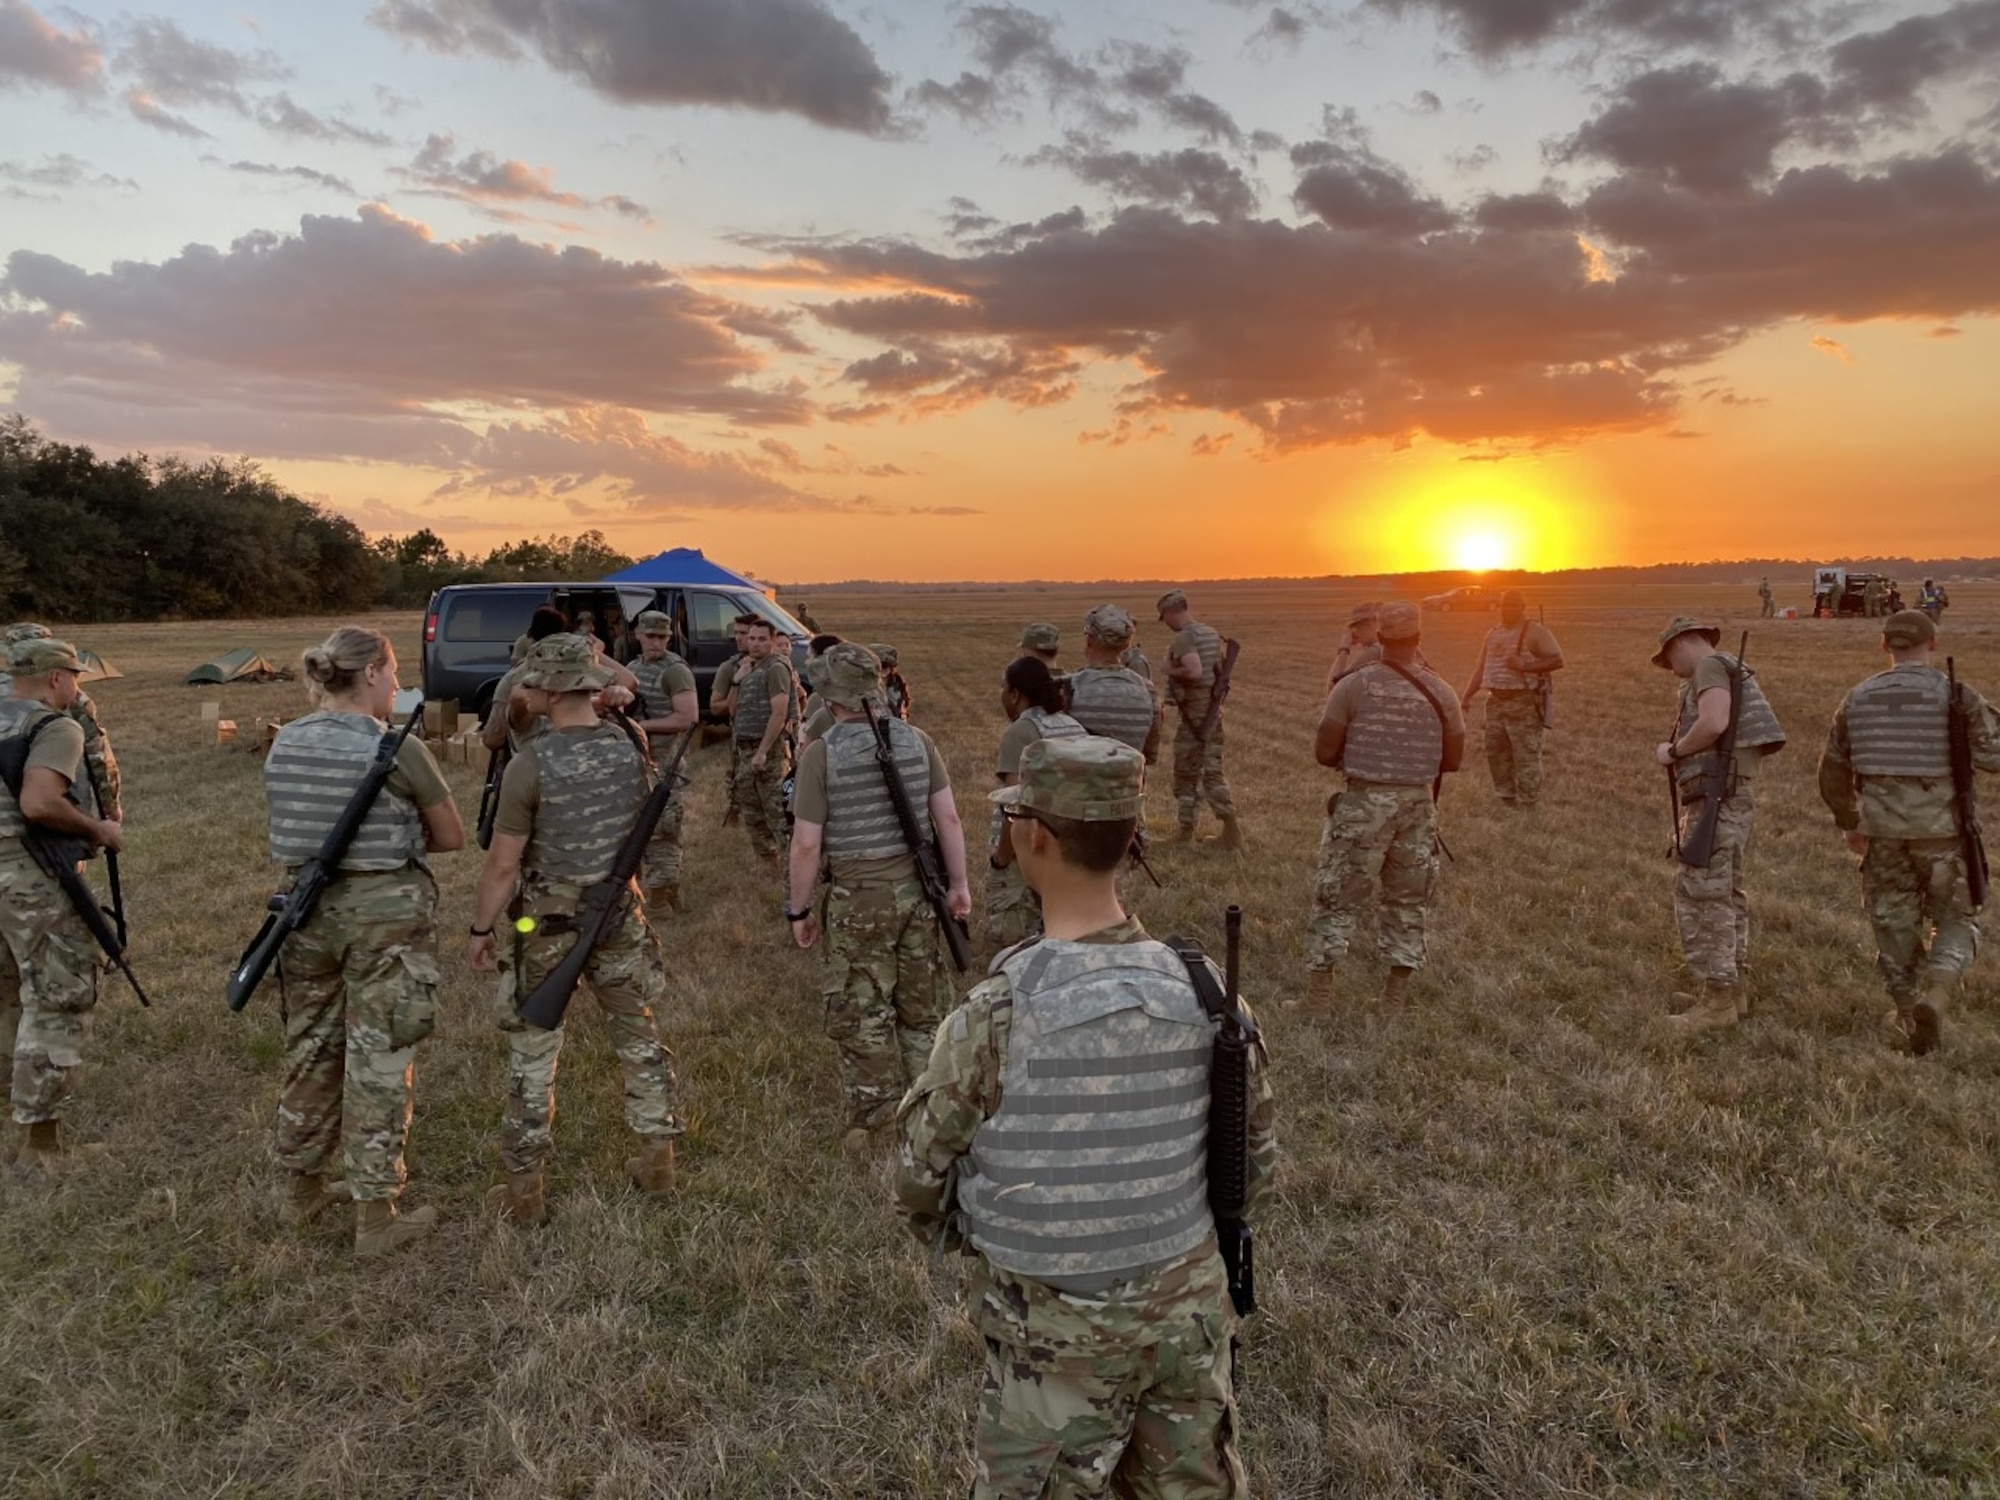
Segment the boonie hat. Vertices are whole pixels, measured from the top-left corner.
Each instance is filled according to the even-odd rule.
[[[658,634],[671,636],[673,632],[672,620],[665,612],[653,609],[642,611],[636,618],[633,627],[636,634]]]
[[[1079,821],[1120,821],[1138,817],[1144,802],[1144,759],[1138,751],[1118,740],[1095,736],[1035,740],[1022,753],[1018,783],[988,794],[995,805]]]
[[[870,643],[866,649],[876,656],[884,670],[897,668],[899,662],[899,656],[896,647],[886,643]]]
[[[1935,623],[1923,612],[1915,610],[1904,610],[1891,615],[1883,624],[1883,641],[1892,648],[1905,649],[1921,646],[1935,641],[1937,634]]]
[[[1378,615],[1380,638],[1386,642],[1414,639],[1421,635],[1421,618],[1418,606],[1410,602],[1397,601],[1381,605]]]
[[[31,639],[46,639],[52,637],[52,631],[45,625],[34,622],[19,622],[8,627],[5,632],[4,641],[8,645]]]
[[[1038,651],[1058,651],[1060,644],[1060,633],[1058,627],[1051,623],[1042,622],[1029,625],[1023,629],[1019,644],[1020,649]]]
[[[817,691],[824,687],[826,664],[825,655],[817,657],[809,657],[802,670],[802,674],[808,686]]]
[[[1103,644],[1113,646],[1122,645],[1130,640],[1135,630],[1135,623],[1130,613],[1115,603],[1107,603],[1094,608],[1085,616],[1084,625],[1086,636]]]
[[[1658,639],[1658,649],[1651,659],[1654,665],[1663,668],[1668,668],[1667,651],[1673,641],[1683,635],[1691,633],[1700,635],[1712,645],[1719,643],[1721,633],[1718,627],[1704,626],[1691,617],[1680,616],[1674,618],[1661,633]]]
[[[845,642],[829,649],[818,661],[821,671],[820,694],[827,703],[854,711],[880,706],[880,662],[873,652],[859,645]]]
[[[1187,596],[1183,590],[1175,588],[1160,596],[1156,604],[1156,611],[1162,617],[1171,610],[1187,608],[1188,604]]]
[[[74,648],[65,642],[44,636],[27,638],[13,643],[8,649],[7,657],[12,672],[25,677],[36,676],[57,670],[83,671],[83,665]]]
[[[552,692],[596,691],[614,680],[611,670],[597,662],[589,642],[582,636],[572,633],[557,633],[535,643],[522,660],[521,686]]]

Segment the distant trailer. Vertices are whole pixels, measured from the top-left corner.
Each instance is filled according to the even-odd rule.
[[[1813,617],[1820,618],[1864,617],[1868,614],[1867,595],[1870,583],[1879,583],[1878,608],[1881,614],[1891,613],[1903,605],[1895,580],[1878,573],[1854,571],[1838,567],[1816,568],[1813,583]]]

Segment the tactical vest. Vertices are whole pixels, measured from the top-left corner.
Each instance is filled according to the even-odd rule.
[[[1742,669],[1742,684],[1735,749],[1739,753],[1754,749],[1773,754],[1786,744],[1785,735],[1758,682],[1755,670]],[[1714,769],[1719,752],[1713,748],[1676,763],[1676,780],[1685,787],[1700,781]],[[1691,680],[1681,683],[1675,738],[1677,742],[1692,727],[1698,717],[1698,703]],[[1723,657],[1733,668],[1739,666],[1737,658]]]
[[[737,700],[733,721],[735,739],[753,744],[761,741],[771,719],[772,686],[768,678],[769,663],[773,658],[768,659],[737,678],[735,685]]]
[[[1120,657],[1120,664],[1129,670],[1134,672],[1149,684],[1153,681],[1151,664],[1140,646],[1135,644],[1124,651]]]
[[[335,823],[373,764],[387,731],[371,716],[346,711],[318,710],[281,727],[267,756],[263,772],[268,805],[270,858],[293,867],[317,856]],[[421,813],[414,802],[385,785],[374,801],[341,862],[342,872],[394,872],[411,863],[427,868]]]
[[[1150,686],[1137,673],[1125,668],[1085,667],[1070,678],[1070,716],[1090,734],[1116,739],[1135,749],[1143,749],[1154,721],[1154,707]]]
[[[999,1110],[976,1130],[957,1189],[970,1241],[997,1267],[1078,1294],[1094,1294],[1196,1249],[1214,1230],[1207,1199],[1206,1150],[1214,1031],[1178,957],[1162,943],[1090,944],[1045,940],[1017,949],[1001,962],[1012,989],[1012,1017]]]
[[[1365,687],[1345,740],[1341,767],[1348,779],[1397,785],[1429,785],[1440,773],[1444,741],[1444,724],[1436,710],[1417,687],[1385,663],[1373,663],[1357,672]],[[1433,674],[1419,668],[1414,671],[1440,700],[1452,690]]]
[[[1847,697],[1847,723],[1851,766],[1862,777],[1950,778],[1949,684],[1944,675],[1927,666],[1906,663],[1881,673],[1856,686]]]
[[[679,655],[670,651],[655,663],[637,657],[628,665],[638,682],[645,709],[644,718],[663,718],[671,715],[673,694],[666,688],[666,679],[670,671],[677,667],[685,669],[687,664]],[[665,744],[673,736],[655,734],[650,737],[655,745]]]
[[[1525,624],[1513,627],[1499,626],[1487,634],[1484,651],[1481,684],[1485,690],[1520,691],[1532,686],[1529,677],[1506,664],[1508,657],[1524,651],[1527,628]]]
[[[0,700],[0,740],[11,740],[26,736],[40,719],[56,717],[56,711],[36,700],[8,698]],[[16,800],[0,786],[0,839],[19,839],[27,830],[27,823]],[[75,784],[73,779],[71,791],[74,800]],[[77,779],[81,778],[82,769],[79,765]]]
[[[876,752],[876,737],[867,722],[838,722],[824,735],[827,757],[827,810],[823,846],[829,860],[874,859],[911,855],[896,815]],[[900,721],[885,720],[896,766],[922,830],[927,825],[930,794],[929,755],[919,732]]]
[[[601,724],[588,734],[554,729],[536,738],[529,750],[536,758],[540,779],[540,797],[532,834],[522,857],[525,870],[550,880],[587,886],[609,875],[619,846],[634,824],[649,791],[646,763],[625,733],[613,725]]]

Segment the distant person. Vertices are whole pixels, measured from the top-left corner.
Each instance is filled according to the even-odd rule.
[[[816,635],[823,632],[823,628],[811,612],[805,599],[801,598],[793,612],[798,621],[810,632]]]
[[[1652,663],[1680,678],[1675,737],[1656,746],[1656,761],[1670,770],[1679,789],[1680,820],[1676,832],[1676,851],[1686,851],[1719,786],[1721,797],[1711,855],[1705,865],[1690,866],[1683,852],[1675,873],[1674,908],[1685,963],[1703,987],[1701,995],[1675,995],[1687,1008],[1668,1020],[1683,1035],[1732,1026],[1752,1008],[1744,971],[1749,959],[1750,916],[1745,886],[1745,862],[1754,824],[1754,783],[1761,761],[1783,749],[1786,738],[1755,672],[1717,649],[1720,630],[1679,616],[1662,631]],[[1719,766],[1719,743],[1732,729],[1732,683],[1741,683],[1733,753],[1728,764]]]
[[[914,696],[906,676],[900,671],[899,654],[896,647],[887,643],[873,643],[867,649],[876,656],[882,668],[882,683],[886,706],[889,713],[906,722],[910,720],[914,707]]]
[[[1159,619],[1173,631],[1166,667],[1168,701],[1174,705],[1180,720],[1175,736],[1173,778],[1177,806],[1179,842],[1192,841],[1203,800],[1222,824],[1217,846],[1229,849],[1241,848],[1242,832],[1222,763],[1226,730],[1220,712],[1210,716],[1216,690],[1226,685],[1222,675],[1225,643],[1219,632],[1193,618],[1185,592],[1174,588],[1159,598],[1156,605]]]
[[[1085,728],[1065,710],[1062,692],[1046,662],[1033,655],[1024,655],[1011,662],[1003,674],[1000,701],[1010,723],[1000,739],[995,764],[995,782],[1002,790],[1016,783],[1022,757],[1029,746],[1043,739],[1080,738]],[[996,807],[991,812],[984,904],[987,942],[996,950],[1007,949],[1041,930],[1037,900],[1015,865],[1008,826]]]
[[[1870,578],[1864,586],[1863,595],[1863,618],[1879,618],[1885,613],[1885,600],[1886,590],[1884,580],[1877,578]]]
[[[85,812],[73,790],[85,776],[83,728],[71,717],[83,664],[70,644],[48,636],[17,640],[8,649],[9,696],[0,700],[0,746],[21,763],[19,797],[0,785],[0,1059],[5,1065],[0,1097],[11,1103],[12,1119],[27,1130],[17,1158],[19,1166],[53,1173],[102,1148],[73,1148],[59,1124],[75,1090],[90,1013],[96,1004],[99,949],[76,909],[23,844],[31,824],[53,837],[115,852],[124,846],[119,822]]]
[[[103,728],[96,703],[79,684],[67,714],[83,729],[85,778],[80,786],[89,796],[81,801],[86,813],[120,823],[124,821],[121,771],[108,734]],[[0,700],[11,692],[10,676],[5,669],[11,648],[26,641],[53,637],[47,625],[22,621],[7,628],[0,651]]]
[[[1819,765],[1819,789],[1850,849],[1861,857],[1863,896],[1878,950],[1878,966],[1894,1006],[1883,1021],[1891,1043],[1921,1056],[1939,1047],[1948,1000],[1978,951],[1977,913],[1970,903],[1950,755],[1951,719],[1956,714],[1966,728],[1972,769],[2000,773],[2000,718],[1980,695],[1960,682],[1960,701],[1952,704],[1946,675],[1935,666],[1937,629],[1928,614],[1905,610],[1885,622],[1881,641],[1893,665],[1851,689],[1834,717]]]
[[[1085,666],[1072,674],[1069,680],[1069,713],[1088,733],[1118,740],[1143,753],[1149,741],[1157,744],[1156,728],[1160,709],[1149,681],[1121,663],[1137,627],[1130,614],[1117,604],[1103,604],[1091,610],[1084,619]]]
[[[433,1207],[400,1214],[417,1048],[435,1026],[438,982],[437,887],[427,856],[464,848],[466,831],[441,770],[420,736],[404,738],[391,773],[309,921],[286,941],[278,962],[284,987],[285,1070],[277,1107],[277,1156],[292,1175],[290,1202],[295,1221],[307,1223],[349,1195],[356,1206],[354,1249],[360,1256],[386,1253],[431,1231],[438,1217]],[[292,872],[316,856],[386,740],[399,684],[396,657],[385,635],[348,624],[304,654],[303,665],[318,707],[280,728],[264,762],[271,858]],[[335,1190],[334,1165],[344,1166],[345,1192]]]
[[[662,772],[675,754],[677,737],[694,732],[699,722],[697,681],[689,664],[669,647],[674,635],[671,619],[663,611],[647,610],[633,623],[641,654],[630,664],[638,685],[637,723],[646,736],[657,768]],[[685,808],[685,780],[672,794],[647,850],[642,881],[649,915],[656,922],[680,908],[681,837]]]
[[[619,606],[613,605],[607,608],[602,638],[607,653],[613,661],[626,666],[638,653],[638,644]]]
[[[1933,624],[1940,623],[1943,611],[1949,607],[1949,598],[1945,589],[1930,578],[1924,578],[1918,600],[1918,609],[1932,620]]]
[[[1381,659],[1382,653],[1379,641],[1379,603],[1365,602],[1350,609],[1347,625],[1330,667],[1326,683],[1326,691],[1330,692],[1342,677],[1362,666]]]
[[[1459,701],[1466,710],[1482,690],[1490,694],[1484,724],[1484,749],[1494,788],[1502,804],[1530,809],[1539,803],[1542,786],[1542,739],[1547,726],[1551,674],[1564,668],[1561,646],[1544,624],[1528,620],[1525,598],[1521,590],[1509,589],[1502,596],[1499,624],[1487,632],[1480,657]]]
[[[787,636],[782,650],[773,623],[758,615],[745,628],[749,665],[735,680],[736,706],[732,724],[737,750],[737,802],[756,854],[774,869],[780,869],[781,847],[786,835],[786,782],[791,778],[798,698]]]
[[[1060,649],[1060,630],[1053,623],[1039,622],[1024,627],[1017,648],[1020,655],[1033,656],[1042,661],[1053,670],[1057,667]]]
[[[1776,614],[1775,600],[1768,576],[1764,576],[1760,581],[1758,592],[1761,606],[1760,611],[1761,618],[1767,619],[1774,618]]]
[[[1884,605],[1886,611],[1891,614],[1901,612],[1905,606],[1899,587],[1893,582],[1888,586],[1888,590]]]
[[[1382,999],[1399,1004],[1426,958],[1426,908],[1437,874],[1436,784],[1462,764],[1466,725],[1458,698],[1443,678],[1420,663],[1421,615],[1417,605],[1398,601],[1382,607],[1379,618],[1382,659],[1344,675],[1329,697],[1314,740],[1317,763],[1343,772],[1346,787],[1329,800],[1320,847],[1308,950],[1308,1001],[1322,1002],[1332,997],[1336,967],[1345,958],[1359,922],[1372,906],[1378,910],[1380,950],[1390,966]]]
[[[738,703],[738,680],[752,667],[748,650],[748,630],[758,617],[748,612],[736,616],[731,623],[733,655],[717,669],[711,684],[709,706],[711,714],[725,723],[732,723]],[[742,811],[739,799],[740,748],[732,729],[724,826],[730,826],[739,821]]]

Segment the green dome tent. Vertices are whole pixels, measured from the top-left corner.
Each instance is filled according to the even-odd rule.
[[[216,685],[235,682],[249,682],[258,683],[291,679],[293,673],[277,666],[261,653],[248,649],[238,649],[223,654],[199,665],[190,671],[185,680],[188,685]]]

